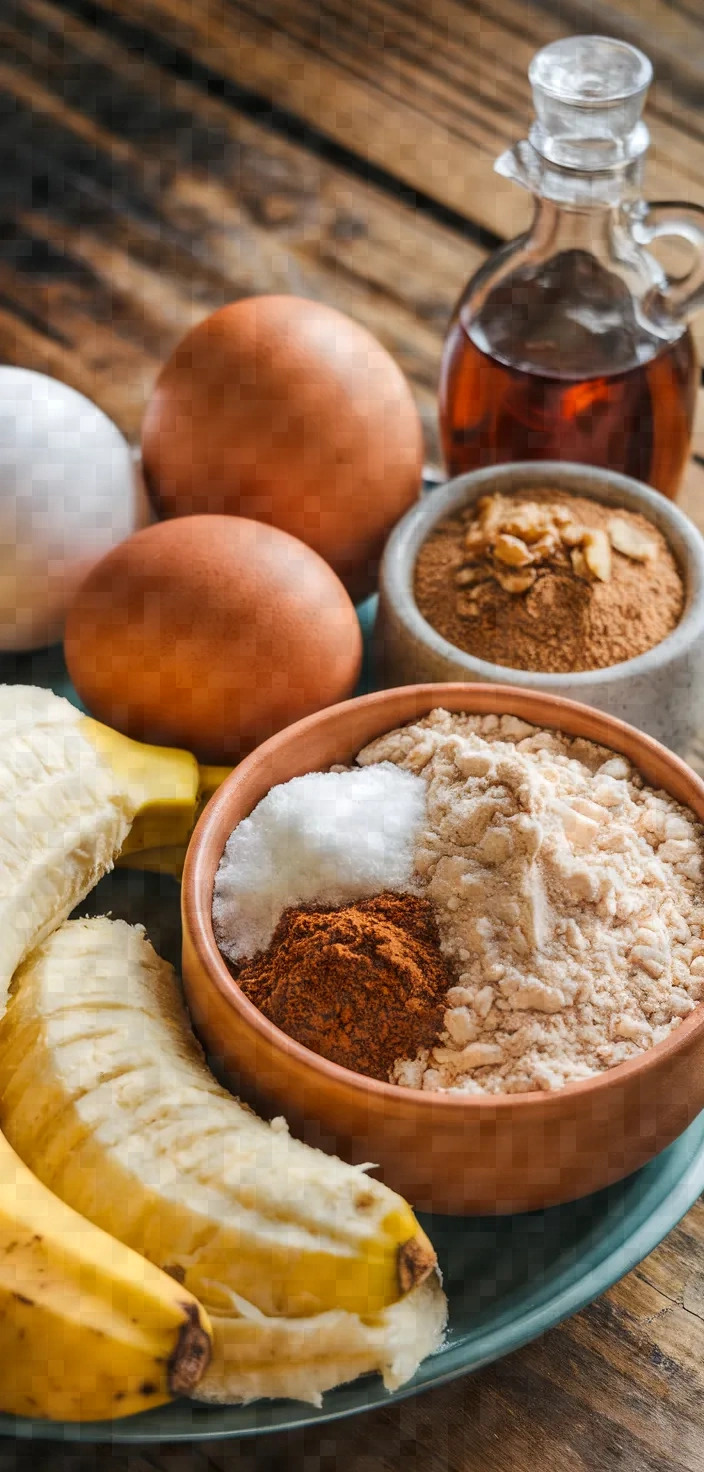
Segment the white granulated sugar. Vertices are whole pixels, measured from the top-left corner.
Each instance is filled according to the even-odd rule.
[[[704,830],[695,817],[663,792],[652,791],[624,758],[588,742],[537,729],[513,718],[459,716],[436,710],[428,718],[377,740],[358,755],[360,765],[389,760],[427,780],[427,817],[416,851],[416,874],[436,908],[443,949],[458,977],[449,995],[440,1045],[412,1060],[398,1060],[393,1074],[396,1082],[432,1090],[498,1093],[550,1089],[599,1073],[662,1040],[704,996]]]
[[[216,936],[221,951],[234,962],[247,958],[268,946],[280,916],[287,907],[305,904],[341,905],[389,890],[412,890],[414,859],[418,835],[425,821],[426,781],[392,764],[383,764],[367,769],[308,774],[272,788],[249,817],[240,822],[228,840],[214,883],[213,918]]]

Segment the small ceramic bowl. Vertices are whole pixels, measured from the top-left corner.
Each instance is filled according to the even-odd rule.
[[[472,680],[514,685],[580,700],[641,728],[683,756],[704,723],[704,540],[692,522],[666,498],[636,480],[598,468],[558,462],[523,462],[486,468],[455,479],[426,497],[400,521],[387,543],[381,567],[379,608],[375,636],[376,657],[385,686],[424,681]],[[551,674],[518,670],[474,657],[447,641],[420,613],[413,592],[414,567],[420,548],[439,520],[493,491],[505,493],[549,486],[643,514],[660,529],[670,545],[685,581],[686,605],[680,624],[667,638],[644,654],[605,669],[569,674]]]
[[[704,1005],[697,1007],[661,1044],[597,1076],[558,1091],[480,1097],[421,1092],[369,1079],[319,1057],[281,1032],[243,995],[216,946],[211,917],[214,877],[229,834],[275,784],[352,759],[368,741],[439,706],[455,711],[512,714],[542,726],[589,738],[627,756],[656,788],[662,788],[704,820],[704,784],[691,769],[651,738],[587,706],[519,689],[486,685],[420,685],[377,693],[324,710],[278,733],[245,759],[225,781],[201,817],[188,850],[182,888],[184,984],[193,1019],[212,1056],[235,1077],[237,1090],[266,1113],[285,1113],[295,1133],[354,1162],[376,1161],[383,1179],[421,1209],[458,1213],[495,1213],[534,1209],[579,1198],[626,1176],[672,1142],[704,1106]]]

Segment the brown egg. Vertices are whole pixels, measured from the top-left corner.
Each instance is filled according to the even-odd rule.
[[[143,430],[143,460],[150,491],[161,516],[174,517],[207,512],[249,516],[284,529],[318,551],[337,572],[356,600],[375,587],[379,557],[389,531],[419,494],[423,455],[421,423],[407,382],[394,360],[367,330],[330,307],[291,296],[264,296],[246,299],[215,312],[185,337],[162,370],[146,412]]]
[[[68,615],[65,638],[66,662],[76,689],[93,716],[136,738],[191,749],[203,760],[228,762],[291,722],[353,693],[361,663],[361,632],[352,603],[335,574],[318,555],[283,531],[249,520],[220,516],[198,516],[152,525],[124,541],[96,565],[81,586]]]

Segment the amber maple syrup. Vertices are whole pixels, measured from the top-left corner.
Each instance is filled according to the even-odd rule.
[[[644,351],[644,358],[623,371],[607,370],[587,377],[559,368],[566,356],[556,342],[541,366],[517,367],[488,352],[483,334],[467,330],[458,316],[446,343],[440,394],[441,429],[445,462],[451,476],[500,462],[537,459],[574,461],[616,470],[650,485],[674,499],[688,460],[697,388],[698,370],[693,342],[688,329],[672,344]]]

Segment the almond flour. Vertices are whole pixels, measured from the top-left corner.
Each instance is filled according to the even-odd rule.
[[[627,760],[589,742],[536,728],[511,717],[453,715],[438,709],[425,719],[381,737],[358,754],[360,766],[388,760],[427,782],[426,820],[416,841],[415,876],[436,909],[442,950],[457,980],[448,994],[439,1044],[395,1064],[392,1076],[397,1083],[430,1090],[489,1093],[549,1090],[600,1073],[660,1041],[688,1015],[704,994],[704,829],[689,812],[664,793],[651,790]]]

